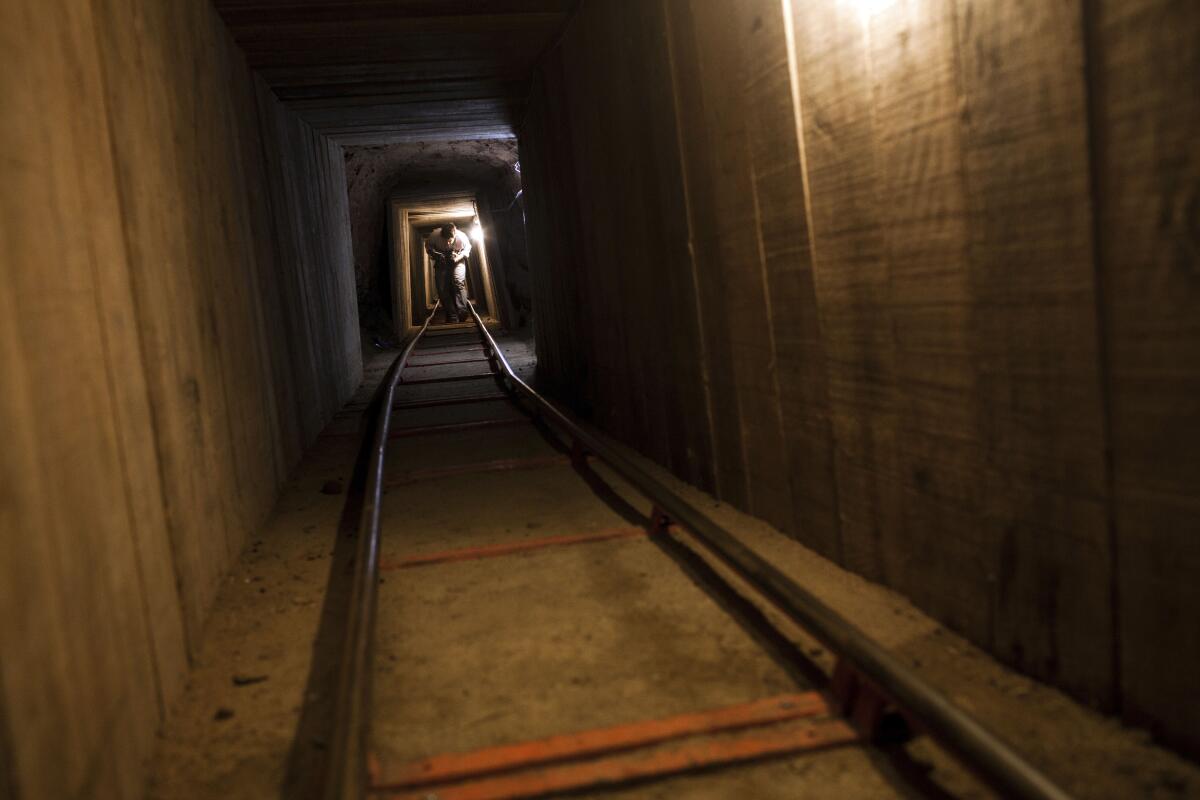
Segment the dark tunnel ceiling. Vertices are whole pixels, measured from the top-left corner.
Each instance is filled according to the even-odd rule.
[[[403,141],[498,138],[514,135],[533,65],[561,32],[577,0],[460,0],[454,3],[431,0],[215,0],[215,5],[250,62],[282,99],[317,129],[344,144],[384,144]]]

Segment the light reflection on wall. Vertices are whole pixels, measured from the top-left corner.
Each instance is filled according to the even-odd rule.
[[[864,22],[868,22],[873,15],[884,10],[889,6],[893,4],[897,0],[840,0],[853,7],[858,13],[860,17]]]

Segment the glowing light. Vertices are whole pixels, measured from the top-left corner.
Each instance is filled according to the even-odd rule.
[[[478,243],[483,243],[483,229],[477,217],[469,229],[469,234],[472,239]]]
[[[864,22],[869,20],[874,15],[884,10],[895,2],[895,0],[845,0],[855,8]]]

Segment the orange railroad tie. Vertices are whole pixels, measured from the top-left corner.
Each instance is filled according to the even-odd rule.
[[[483,546],[466,548],[415,555],[395,561],[388,561],[381,564],[380,570],[390,570],[410,568],[442,563],[490,558],[531,551],[554,546],[565,546],[647,536],[648,532],[643,528],[626,527],[602,530],[593,533],[548,537]]]
[[[586,761],[552,765],[453,784],[395,791],[371,792],[397,800],[514,800],[560,792],[607,786],[692,772],[717,766],[738,764],[765,758],[840,746],[859,741],[859,735],[850,725],[839,719],[826,719],[764,728],[755,728],[722,738],[688,741],[668,749],[627,752]]]
[[[674,739],[775,723],[786,720],[829,715],[830,709],[823,695],[816,692],[789,694],[711,710],[631,723],[460,753],[442,754],[384,770],[374,789],[394,791],[499,772],[516,770],[563,760],[585,758],[657,744]]]

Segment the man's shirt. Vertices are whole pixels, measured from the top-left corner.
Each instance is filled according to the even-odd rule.
[[[444,237],[440,229],[436,229],[427,239],[427,248],[443,252],[462,253],[464,259],[470,254],[472,247],[469,237],[460,229],[456,229],[454,235],[449,240]]]

